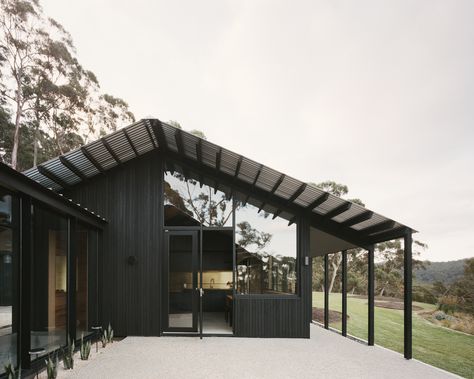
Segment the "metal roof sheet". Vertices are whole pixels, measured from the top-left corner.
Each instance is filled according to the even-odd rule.
[[[324,226],[326,233],[329,228],[337,233],[361,237],[362,241],[379,242],[385,238],[389,239],[401,237],[412,229],[406,226],[349,201],[327,193],[319,188],[313,186],[189,133],[157,120],[151,119],[144,119],[106,136],[24,172],[24,174],[46,187],[57,191],[72,186],[156,149],[173,154],[218,174],[251,187],[246,191],[234,189],[230,184],[213,182],[226,192],[231,192],[242,200],[262,208],[263,211],[277,214],[294,222],[292,214],[287,208],[296,207],[314,216],[313,227]],[[263,199],[252,193],[251,189],[267,194]],[[273,203],[275,199],[283,205],[280,210],[279,205]]]

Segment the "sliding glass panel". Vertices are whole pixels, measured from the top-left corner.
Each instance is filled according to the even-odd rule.
[[[342,252],[331,254],[328,255],[329,263],[329,281],[328,285],[329,295],[329,326],[338,330],[342,330]]]
[[[45,209],[35,206],[34,211],[33,232],[34,238],[32,262],[31,295],[31,349],[43,349],[48,352],[67,344],[67,290],[68,223],[67,219]]]
[[[202,271],[202,287],[204,291],[202,299],[203,321],[203,332],[220,334],[225,333],[229,334],[232,333],[232,302],[233,274],[232,270],[233,266],[233,232],[230,230],[208,230],[203,230]]]
[[[324,324],[324,256],[320,256],[312,258],[312,289],[313,293],[312,310],[312,320],[322,324]]]
[[[403,312],[404,306],[403,259],[403,247],[400,240],[394,240],[376,245],[375,258],[375,343],[382,346],[398,352],[403,353],[404,333],[404,316]],[[416,316],[414,319],[414,335],[416,335]]]
[[[177,235],[169,234],[169,303],[168,326],[171,328],[193,328],[194,304],[194,288],[195,284],[194,279],[194,266],[193,235]]]
[[[80,224],[79,223],[77,232],[76,269],[76,335],[78,338],[82,335],[86,335],[89,329],[88,326],[88,244],[89,246],[88,237],[88,229]]]
[[[13,197],[0,189],[0,374],[4,372],[4,365],[10,362],[16,366],[17,364],[17,321],[15,316],[17,315],[16,305],[17,299],[16,271],[18,257],[14,248],[14,236],[12,208]]]
[[[366,250],[358,249],[352,249],[347,252],[348,261],[347,266],[347,333],[363,340],[367,341],[368,337],[368,299],[367,295],[368,287],[368,254]]]
[[[295,294],[297,286],[297,264],[296,260],[297,252],[296,224],[288,225],[288,221],[280,217],[271,218],[269,213],[259,213],[255,206],[248,204],[236,209],[236,226],[235,230],[237,247],[237,292],[243,294]]]

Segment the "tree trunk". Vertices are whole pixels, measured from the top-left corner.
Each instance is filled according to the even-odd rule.
[[[12,157],[12,168],[16,170],[18,163],[18,155],[20,136],[20,127],[22,108],[22,103],[20,89],[18,86],[16,96],[16,102],[17,106],[16,109],[15,126],[15,130],[13,142]]]
[[[385,291],[385,287],[382,287],[381,292],[380,290],[379,296],[383,296]]]
[[[34,136],[34,143],[33,162],[33,167],[35,167],[37,166],[38,148],[38,135],[39,133],[38,126],[36,126]]]
[[[336,276],[337,276],[337,271],[342,261],[342,254],[338,254],[334,261],[333,259],[331,262],[331,263],[333,270],[330,282],[329,290],[328,293],[331,293],[332,291]]]

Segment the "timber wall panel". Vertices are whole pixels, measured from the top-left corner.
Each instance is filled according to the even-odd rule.
[[[103,232],[102,249],[100,253],[100,262],[102,314],[102,322],[104,326],[111,323],[116,335],[140,335],[147,336],[160,334],[159,316],[161,299],[160,294],[160,241],[162,233],[160,222],[161,182],[161,165],[157,155],[150,155],[130,162],[108,172],[104,175],[73,189],[67,194],[75,201],[106,218],[108,222]],[[129,256],[135,256],[138,262],[130,266],[127,261]]]

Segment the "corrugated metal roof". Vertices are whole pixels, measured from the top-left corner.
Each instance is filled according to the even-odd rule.
[[[267,212],[276,213],[280,216],[293,220],[288,208],[297,208],[313,216],[312,227],[322,226],[336,233],[359,236],[362,241],[379,242],[383,239],[402,237],[411,228],[367,209],[359,205],[327,193],[320,189],[196,136],[155,119],[144,119],[70,152],[28,170],[23,173],[43,185],[56,191],[61,191],[91,178],[130,160],[157,149],[211,170],[218,176],[224,176],[233,182],[247,185],[248,191],[234,190],[230,184],[214,182],[224,191],[233,192],[233,195],[243,197],[247,202],[255,204]],[[270,199],[253,196],[252,189],[268,195]],[[284,204],[280,210],[274,200]]]

